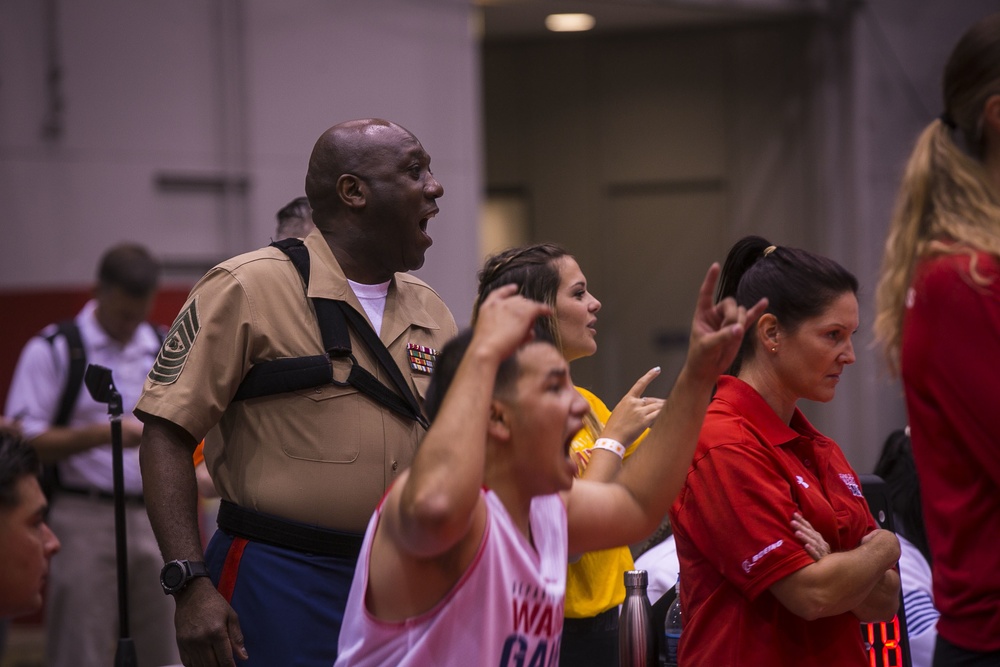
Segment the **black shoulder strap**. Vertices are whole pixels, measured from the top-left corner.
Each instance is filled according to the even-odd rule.
[[[324,348],[330,355],[341,356],[349,355],[352,350],[351,343],[346,321],[336,307],[336,302],[326,299],[312,299],[316,312]],[[287,255],[299,273],[306,288],[308,288],[310,272],[310,259],[308,250],[301,239],[295,238],[286,238],[270,244],[279,249]]]
[[[66,426],[69,422],[72,412],[81,389],[87,364],[85,351],[83,347],[80,332],[74,320],[64,320],[56,324],[56,331],[45,337],[51,345],[57,336],[63,336],[67,342],[68,350],[68,369],[67,380],[63,388],[58,409],[51,423],[54,426]]]
[[[328,355],[335,357],[348,357],[352,363],[347,383],[398,414],[416,421],[427,429],[428,423],[395,361],[368,322],[356,311],[344,302],[328,299],[312,298],[324,347]],[[331,379],[327,356],[320,356],[272,360],[255,365],[247,374],[233,399],[239,400],[317,386],[330,382],[342,384]],[[348,320],[389,375],[399,393],[394,392],[383,384],[371,373],[359,365],[353,355],[348,326]],[[295,266],[307,288],[309,283],[310,261],[308,250],[300,239],[288,238],[270,244],[286,254]]]
[[[374,354],[388,374],[406,402],[414,419],[420,423],[426,429],[429,425],[402,374],[397,364],[368,321],[346,303],[341,301],[331,301],[337,305],[342,313],[362,338],[367,346]],[[358,375],[353,381],[349,376],[349,382],[360,390],[372,394],[372,390],[382,390],[396,397],[370,373],[355,362],[352,367],[351,376]],[[369,383],[369,379],[378,389],[373,386],[370,391],[361,387],[360,382]]]

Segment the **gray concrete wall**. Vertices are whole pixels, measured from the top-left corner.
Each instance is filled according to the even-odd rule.
[[[533,239],[560,242],[576,254],[604,308],[599,316],[599,354],[573,364],[574,379],[596,390],[611,406],[645,369],[659,363],[668,370],[655,389],[664,392],[682,361],[683,337],[697,286],[710,260],[721,260],[732,242],[749,232],[830,255],[856,273],[861,281],[861,327],[856,338],[858,363],[845,374],[836,398],[829,405],[801,404],[817,427],[838,441],[859,471],[870,472],[885,436],[906,421],[897,383],[888,378],[871,344],[874,292],[884,237],[902,165],[919,130],[939,112],[939,79],[944,60],[958,36],[975,19],[997,9],[995,0],[881,0],[867,3],[811,3],[822,12],[720,25],[703,25],[622,35],[521,40],[487,44],[484,50],[487,177],[490,190],[523,197]]]
[[[191,282],[216,260],[269,243],[277,209],[303,192],[306,164],[314,141],[328,126],[348,118],[378,116],[398,122],[414,132],[432,155],[434,171],[447,190],[430,230],[435,242],[419,275],[438,288],[460,319],[467,319],[473,294],[470,282],[452,278],[475,272],[480,191],[480,124],[477,40],[470,27],[471,6],[464,0],[369,0],[362,3],[319,0],[179,0],[167,3],[137,3],[124,0],[9,0],[0,4],[0,196],[5,243],[0,244],[0,288],[90,284],[98,256],[108,244],[127,239],[146,243],[169,262],[174,280]],[[49,64],[59,67],[56,86],[48,87]]]

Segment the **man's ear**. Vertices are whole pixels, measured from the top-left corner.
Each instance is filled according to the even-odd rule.
[[[490,410],[490,416],[487,429],[488,435],[492,439],[500,441],[506,441],[510,439],[510,431],[508,415],[508,407],[500,401],[495,399],[491,401]]]
[[[348,208],[363,208],[367,200],[367,188],[363,181],[358,177],[352,174],[343,174],[337,179],[336,190],[339,198]]]

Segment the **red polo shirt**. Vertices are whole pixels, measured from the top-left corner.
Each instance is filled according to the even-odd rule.
[[[789,526],[793,513],[800,512],[827,541],[834,552],[855,549],[864,535],[876,528],[856,475],[835,443],[817,432],[797,408],[790,424],[785,424],[752,387],[734,377],[722,376],[709,409],[686,482],[670,513],[680,562],[685,623],[678,661],[686,667],[730,665],[809,666],[823,667],[868,664],[857,618],[851,612],[810,622],[790,612],[767,589],[776,582],[813,562]]]

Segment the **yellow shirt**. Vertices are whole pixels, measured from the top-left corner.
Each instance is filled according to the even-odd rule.
[[[623,546],[615,548],[585,553],[579,560],[568,566],[564,615],[568,618],[585,618],[592,617],[621,604],[625,596],[623,573],[635,568],[629,547]],[[582,472],[589,458],[587,451],[592,448],[600,434],[594,434],[585,427],[577,433],[570,446],[571,456],[578,466],[578,477]],[[599,398],[585,389],[577,387],[577,391],[587,400],[594,414],[603,426],[612,413]],[[627,446],[625,458],[631,455],[645,436],[644,432],[637,440]]]

